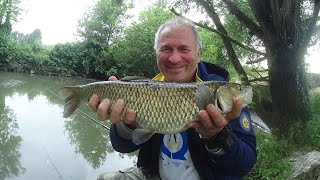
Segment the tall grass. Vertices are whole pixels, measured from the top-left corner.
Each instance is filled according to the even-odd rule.
[[[311,111],[312,115],[310,120],[307,122],[306,133],[305,133],[308,138],[307,142],[309,142],[312,147],[316,149],[314,150],[320,150],[320,93],[319,88],[318,90],[311,93]]]

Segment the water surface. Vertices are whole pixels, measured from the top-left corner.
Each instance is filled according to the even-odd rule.
[[[0,72],[0,179],[17,180],[35,180],[39,179],[54,180],[63,179],[90,180],[95,179],[100,173],[118,171],[134,165],[137,157],[133,154],[121,154],[114,151],[109,140],[108,130],[99,125],[83,114],[78,111],[68,118],[63,118],[62,115],[64,103],[56,95],[61,87],[68,85],[84,84],[91,81],[81,78],[71,78],[53,77],[16,73]],[[88,105],[84,105],[79,108],[89,116],[95,118],[95,114],[89,109]],[[109,126],[108,122],[103,124]]]

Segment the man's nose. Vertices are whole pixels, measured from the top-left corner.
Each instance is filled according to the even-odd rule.
[[[169,57],[169,61],[174,64],[175,64],[182,60],[181,56],[179,52],[180,51],[174,50],[173,50]]]

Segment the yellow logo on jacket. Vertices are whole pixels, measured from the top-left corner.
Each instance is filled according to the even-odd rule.
[[[251,127],[250,122],[246,115],[242,115],[241,117],[240,124],[241,122],[241,126],[244,130],[249,131],[250,129],[250,125]]]

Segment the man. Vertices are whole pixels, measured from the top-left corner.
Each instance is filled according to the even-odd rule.
[[[102,120],[108,119],[113,123],[110,130],[110,137],[113,148],[117,151],[124,153],[131,152],[139,149],[137,166],[115,174],[110,177],[110,174],[99,175],[99,179],[182,179],[239,179],[247,173],[253,166],[256,160],[256,141],[254,132],[251,123],[251,118],[247,107],[242,109],[242,103],[240,98],[234,99],[232,111],[224,116],[219,109],[210,103],[205,110],[200,110],[197,115],[199,121],[192,122],[187,125],[188,130],[180,133],[171,135],[167,134],[156,134],[144,143],[140,145],[136,145],[132,142],[131,137],[132,130],[136,128],[138,124],[135,120],[136,114],[134,110],[129,110],[123,114],[123,110],[125,106],[125,102],[120,99],[115,102],[113,106],[110,114],[107,113],[112,104],[109,99],[105,99],[100,102],[99,97],[93,95],[90,100],[90,107],[96,112],[99,119]],[[214,80],[219,81],[229,81],[229,73],[224,69],[220,67],[200,60],[201,39],[197,31],[193,25],[182,19],[178,18],[167,22],[160,26],[156,34],[154,47],[157,55],[157,63],[160,73],[153,79],[163,81],[184,83],[189,82]],[[117,80],[114,76],[108,80]]]

